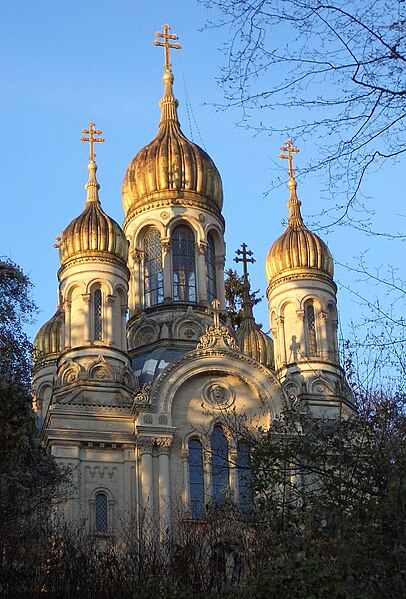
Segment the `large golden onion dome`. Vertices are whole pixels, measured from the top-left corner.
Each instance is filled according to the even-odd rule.
[[[177,113],[178,102],[173,95],[172,85],[174,77],[168,65],[164,74],[164,95],[160,102],[161,116],[157,134],[151,142],[140,150],[130,163],[123,181],[122,192],[123,207],[126,216],[143,205],[162,200],[174,200],[221,211],[223,203],[223,195],[221,177],[214,163],[208,154],[200,147],[186,138],[180,128]]]
[[[87,191],[87,198],[83,212],[68,225],[62,233],[59,246],[59,253],[61,266],[66,265],[69,261],[81,257],[98,257],[108,254],[126,264],[128,255],[128,242],[123,231],[118,223],[107,215],[102,209],[98,196],[99,185],[96,179],[97,165],[92,158],[88,163],[89,179],[85,187]]]
[[[297,188],[292,161],[292,151],[298,151],[289,139],[286,146],[281,149],[287,151],[288,156],[281,154],[280,158],[289,158],[289,176],[288,187],[290,191],[290,198],[288,203],[289,213],[288,225],[284,233],[274,242],[269,251],[266,260],[266,274],[269,283],[279,276],[295,269],[316,270],[333,278],[334,266],[331,253],[324,241],[314,233],[308,230],[303,221],[300,209],[301,203],[297,197],[296,188]]]
[[[43,361],[49,361],[56,360],[62,351],[62,336],[63,314],[58,305],[57,310],[50,320],[45,323],[39,330],[34,339],[33,346],[34,346],[33,359],[35,365]]]

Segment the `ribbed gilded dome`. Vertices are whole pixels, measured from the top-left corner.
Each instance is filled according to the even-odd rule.
[[[181,130],[177,115],[178,101],[173,97],[172,84],[174,79],[171,70],[167,69],[163,77],[164,85],[164,95],[160,102],[161,114],[158,132],[154,139],[147,145],[139,151],[129,165],[123,182],[122,193],[123,207],[126,215],[143,204],[149,203],[155,200],[172,199],[183,200],[201,205],[206,205],[221,211],[223,203],[223,195],[221,177],[214,163],[208,154],[201,148],[186,138]]]
[[[326,244],[314,233],[308,230],[303,221],[300,210],[301,203],[298,199],[296,193],[296,181],[292,176],[287,184],[290,191],[290,198],[288,203],[289,211],[289,220],[285,232],[274,242],[269,251],[266,260],[266,275],[269,282],[279,275],[293,269],[316,269],[333,278],[334,267],[332,256]]]
[[[55,313],[50,320],[45,323],[40,329],[36,335],[33,344],[35,350],[33,356],[34,364],[44,360],[56,359],[62,351],[62,335],[63,313],[58,307]]]
[[[108,253],[126,264],[128,255],[128,242],[123,231],[118,223],[111,218],[102,210],[98,196],[99,185],[96,179],[96,173],[97,167],[93,159],[88,163],[89,179],[85,187],[87,191],[87,198],[83,212],[68,225],[63,232],[60,240],[59,249],[60,262],[62,266],[74,258],[86,256],[98,256]]]
[[[268,335],[263,332],[255,322],[253,318],[249,319],[243,319],[239,328],[236,334],[238,344],[242,353],[247,355],[264,365],[270,368],[274,368],[274,352],[273,341]]]
[[[252,252],[248,250],[246,244],[242,243],[242,250],[236,250],[237,257],[233,259],[237,262],[243,262],[242,308],[243,314],[241,323],[236,333],[237,342],[241,352],[270,368],[274,368],[274,352],[273,341],[268,335],[264,333],[255,321],[253,313],[253,302],[251,298],[250,285],[248,277],[247,262],[255,262]],[[242,255],[242,258],[238,257]]]

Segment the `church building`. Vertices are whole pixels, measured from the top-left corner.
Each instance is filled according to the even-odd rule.
[[[248,449],[223,416],[228,413],[244,416],[249,422],[267,429],[284,407],[293,404],[318,418],[352,410],[351,396],[338,358],[336,287],[333,277],[333,260],[327,245],[306,227],[302,219],[293,164],[294,147],[289,140],[281,151],[288,162],[289,218],[286,229],[271,246],[266,260],[267,292],[272,338],[264,333],[254,320],[247,270],[251,254],[243,243],[237,259],[243,263],[243,320],[235,333],[226,312],[224,282],[225,254],[222,181],[211,156],[183,135],[179,124],[169,50],[180,47],[166,25],[155,43],[164,47],[165,63],[158,133],[129,163],[121,190],[125,217],[122,227],[103,211],[97,182],[94,143],[104,141],[92,122],[81,140],[91,143],[84,210],[66,226],[58,240],[60,263],[58,274],[60,301],[55,314],[39,331],[35,340],[34,399],[42,430],[42,440],[51,454],[72,472],[72,491],[64,507],[65,517],[101,535],[115,532],[127,518],[150,518],[162,532],[172,529],[175,513],[192,520],[204,520],[206,506],[227,496],[238,504],[246,493],[246,481],[240,473],[249,460]]]

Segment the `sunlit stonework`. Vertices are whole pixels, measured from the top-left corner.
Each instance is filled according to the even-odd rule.
[[[130,523],[134,530],[146,529],[164,540],[178,519],[204,520],[206,506],[226,496],[237,500],[241,492],[238,467],[227,467],[220,488],[209,458],[211,449],[219,444],[238,465],[239,434],[227,423],[227,412],[266,429],[286,405],[315,416],[350,412],[353,403],[338,360],[336,287],[333,278],[333,260],[325,243],[304,225],[296,192],[293,155],[297,150],[289,140],[282,149],[289,164],[289,222],[286,230],[273,244],[266,259],[267,291],[272,338],[255,322],[247,265],[255,261],[244,242],[235,259],[243,264],[241,326],[234,332],[226,311],[224,281],[225,252],[222,184],[220,175],[209,155],[181,133],[174,94],[170,49],[181,49],[167,24],[156,35],[155,45],[164,49],[164,90],[157,136],[134,156],[125,173],[122,196],[125,215],[123,229],[103,211],[99,197],[94,145],[103,141],[93,122],[83,132],[82,140],[90,144],[85,208],[63,231],[58,243],[61,267],[58,272],[58,310],[37,334],[34,379],[35,403],[45,447],[72,472],[71,490],[64,505],[58,507],[61,515],[102,536],[119,534]]]

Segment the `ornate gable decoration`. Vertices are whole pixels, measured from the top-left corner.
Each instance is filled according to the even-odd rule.
[[[213,325],[208,326],[205,334],[200,337],[197,349],[226,349],[235,351],[239,351],[239,348],[234,338],[230,333],[229,329],[225,326],[220,324],[219,314],[220,312],[219,308],[221,303],[216,299],[212,301]],[[207,313],[211,312],[208,308]]]

